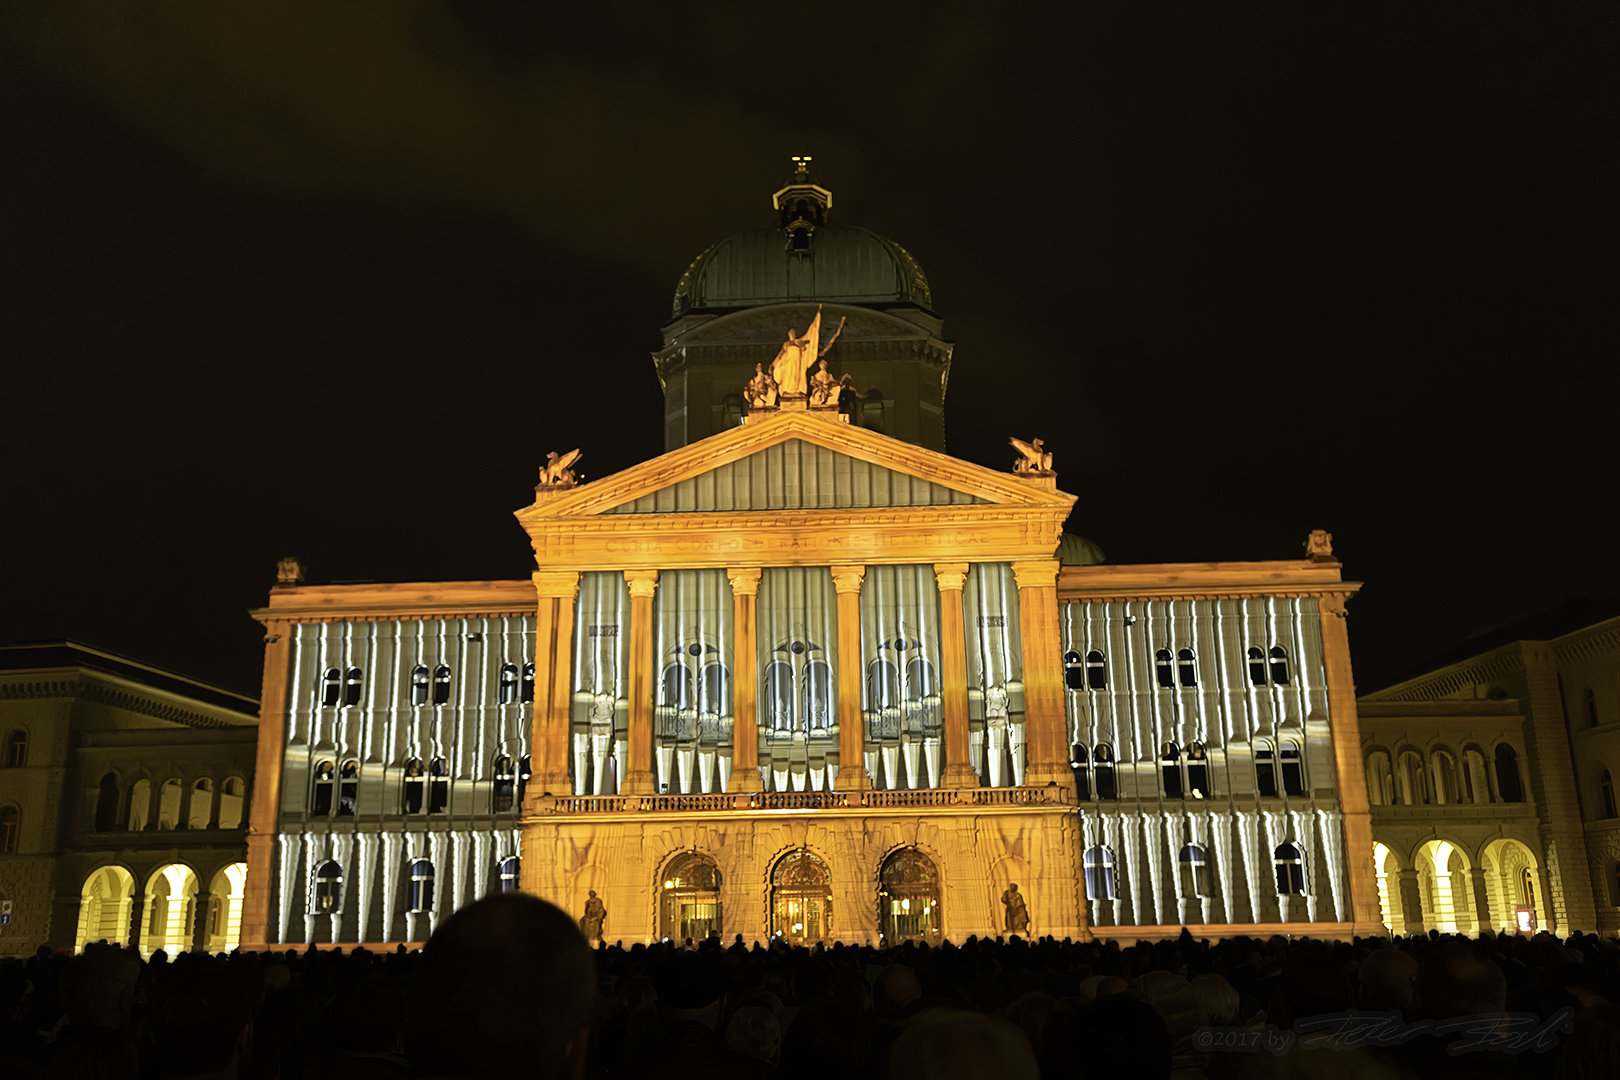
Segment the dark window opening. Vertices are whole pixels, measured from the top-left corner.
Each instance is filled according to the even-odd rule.
[[[1212,877],[1207,854],[1200,845],[1186,845],[1180,853],[1180,862],[1182,869],[1184,895],[1196,898],[1205,898],[1213,895],[1212,884]]]
[[[1085,677],[1085,670],[1079,653],[1071,651],[1064,655],[1065,683],[1068,690],[1082,690],[1086,688]]]
[[[1083,861],[1086,894],[1088,900],[1111,900],[1116,898],[1116,885],[1111,851],[1103,846],[1096,846],[1086,850]]]
[[[521,806],[527,786],[532,774],[531,767],[531,756],[526,754],[521,757],[519,761],[516,797],[517,804]]]
[[[1165,743],[1161,749],[1161,771],[1165,798],[1178,799],[1184,798],[1179,748],[1173,743]]]
[[[1171,653],[1166,649],[1160,649],[1155,652],[1155,663],[1158,686],[1162,688],[1175,688],[1174,676]]]
[[[424,666],[416,666],[412,673],[411,702],[413,706],[425,705],[428,701],[430,680],[428,669]]]
[[[1612,819],[1620,815],[1620,811],[1617,807],[1613,783],[1610,771],[1606,769],[1600,774],[1600,789],[1603,806],[1603,816],[1607,819]]]
[[[498,690],[498,704],[512,704],[518,700],[518,669],[516,665],[507,662],[500,667]]]
[[[530,702],[534,701],[535,685],[535,663],[526,661],[522,668],[520,696],[519,701],[524,702]]]
[[[414,913],[427,913],[433,910],[433,898],[435,879],[434,868],[428,860],[421,859],[411,862],[409,870],[409,912]]]
[[[1074,774],[1077,797],[1081,801],[1090,801],[1090,781],[1087,750],[1083,744],[1076,744],[1072,747],[1071,760]]]
[[[1087,681],[1089,689],[1096,690],[1102,690],[1107,688],[1107,674],[1106,661],[1103,653],[1097,650],[1092,650],[1087,653],[1086,660]]]
[[[451,671],[449,667],[441,664],[435,669],[433,683],[433,704],[438,705],[447,704],[450,698],[451,680]]]
[[[512,758],[502,755],[497,757],[494,766],[494,777],[492,789],[492,804],[493,812],[500,813],[508,812],[513,808],[515,781]]]
[[[342,874],[337,862],[327,860],[315,872],[312,905],[313,914],[328,915],[337,912],[341,905]]]
[[[520,874],[521,862],[519,858],[514,856],[503,860],[499,865],[499,879],[500,891],[504,893],[518,891],[520,884]]]
[[[1497,746],[1495,752],[1498,791],[1504,803],[1518,803],[1523,801],[1523,791],[1515,749],[1504,743]]]
[[[20,815],[17,808],[8,806],[0,810],[0,854],[16,854],[18,846],[20,829]]]
[[[355,667],[351,667],[346,674],[344,689],[344,706],[352,707],[360,704],[363,690],[363,676],[362,669]]]
[[[403,786],[404,798],[404,813],[409,814],[421,813],[424,803],[424,782],[423,770],[419,759],[410,758],[405,765]]]
[[[323,680],[322,707],[336,707],[341,699],[342,691],[342,679],[340,671],[336,668],[330,668],[325,673]]]
[[[331,814],[333,802],[333,791],[335,772],[333,762],[323,761],[316,765],[314,777],[314,784],[311,813],[315,816],[327,816]]]
[[[1275,797],[1278,793],[1274,753],[1269,747],[1255,750],[1255,762],[1257,789],[1259,794],[1264,797]]]
[[[1303,869],[1300,854],[1294,845],[1286,843],[1277,847],[1274,852],[1277,892],[1281,895],[1303,895],[1305,891]]]
[[[24,767],[27,761],[28,741],[28,735],[26,731],[20,729],[12,732],[8,738],[6,750],[6,761],[7,767]]]
[[[1594,690],[1589,688],[1586,693],[1586,705],[1588,722],[1590,726],[1598,726],[1600,722],[1599,712]]]
[[[359,769],[357,761],[351,760],[343,763],[339,776],[338,816],[353,816],[357,813]]]
[[[1249,677],[1253,686],[1266,686],[1266,668],[1264,655],[1261,649],[1257,647],[1250,647],[1247,651]]]
[[[1188,784],[1191,795],[1196,799],[1206,799],[1210,797],[1209,780],[1209,771],[1207,757],[1203,743],[1195,741],[1189,745],[1187,770],[1188,776]]]
[[[120,793],[116,775],[110,772],[100,779],[94,822],[96,832],[111,832],[116,826]]]
[[[1193,688],[1197,686],[1194,656],[1192,649],[1182,648],[1177,655],[1180,683],[1184,687]]]
[[[1097,795],[1098,800],[1113,800],[1117,798],[1115,782],[1115,773],[1111,748],[1108,744],[1099,744],[1095,749],[1094,755]]]
[[[429,796],[428,813],[433,814],[446,812],[449,800],[449,782],[445,760],[441,757],[436,757],[431,760],[429,767]]]
[[[1273,646],[1269,651],[1271,681],[1277,685],[1288,685],[1289,679],[1287,656],[1285,650],[1280,646]]]
[[[1284,790],[1287,795],[1298,797],[1305,795],[1305,787],[1300,749],[1296,746],[1286,743],[1281,750],[1281,767]]]

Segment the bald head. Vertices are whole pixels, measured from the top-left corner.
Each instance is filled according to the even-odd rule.
[[[594,962],[588,944],[571,919],[552,904],[517,892],[489,897],[460,910],[443,923],[426,946],[413,999],[409,1048],[415,1073],[474,1080],[561,1080],[583,1074],[586,1027],[595,986]]]
[[[1371,1011],[1405,1010],[1413,1007],[1413,978],[1419,965],[1409,954],[1398,948],[1387,947],[1376,950],[1361,963],[1358,973],[1359,1008]]]

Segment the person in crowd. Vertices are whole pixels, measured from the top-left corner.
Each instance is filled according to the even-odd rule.
[[[890,1055],[888,1073],[891,1080],[1039,1080],[1041,1075],[1036,1057],[1024,1033],[1014,1026],[976,1012],[936,1009],[917,1016],[894,1044]]]
[[[1361,1010],[1377,1012],[1398,1011],[1404,1013],[1411,1011],[1413,1000],[1413,981],[1417,973],[1417,962],[1410,953],[1396,947],[1377,948],[1361,962],[1357,973],[1358,989],[1358,1005]]]
[[[176,974],[164,987],[147,1020],[146,1035],[154,1063],[151,1074],[166,1080],[234,1080],[250,1051],[252,1039],[252,1005],[239,977],[227,968],[202,966]]]

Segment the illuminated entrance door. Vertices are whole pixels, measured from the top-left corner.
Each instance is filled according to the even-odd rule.
[[[772,895],[773,933],[793,943],[818,941],[832,935],[832,900],[829,870],[818,857],[806,851],[797,851],[789,854],[779,861],[772,875]]]
[[[706,856],[693,852],[676,857],[665,871],[661,883],[661,936],[679,942],[689,939],[698,942],[723,933],[720,891],[721,876],[714,862]]]
[[[879,921],[886,943],[892,945],[907,940],[940,942],[942,930],[938,873],[932,861],[916,849],[902,849],[891,854],[885,861],[880,872]]]

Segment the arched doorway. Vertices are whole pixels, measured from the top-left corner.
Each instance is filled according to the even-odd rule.
[[[879,906],[879,924],[886,944],[893,945],[909,940],[939,943],[942,932],[942,917],[938,872],[931,860],[917,849],[904,848],[889,854],[880,871]]]
[[[720,893],[721,875],[714,861],[707,856],[693,852],[676,856],[664,871],[661,882],[661,936],[677,942],[683,942],[690,938],[695,943],[723,933]]]
[[[207,930],[207,948],[210,953],[230,952],[238,948],[247,863],[233,863],[216,872],[210,887],[211,896]]]
[[[1430,840],[1419,848],[1415,859],[1425,926],[1445,934],[1469,933],[1477,931],[1478,921],[1474,912],[1475,903],[1469,863],[1465,852],[1448,840]]]
[[[82,950],[85,945],[105,940],[111,944],[124,945],[128,939],[134,883],[134,877],[124,867],[109,865],[97,869],[87,879],[82,890],[78,930],[75,943],[76,950]]]
[[[195,917],[194,907],[198,884],[195,873],[185,864],[174,863],[159,868],[148,880],[142,929],[141,952],[147,959],[160,948],[171,958],[190,947]]]
[[[1518,912],[1522,908],[1533,913],[1537,928],[1548,926],[1548,913],[1541,886],[1541,872],[1534,853],[1530,847],[1513,839],[1501,838],[1487,845],[1481,855],[1489,907],[1489,922],[1499,931],[1514,933],[1518,926]]]
[[[814,942],[830,936],[832,928],[832,899],[829,870],[821,859],[808,851],[800,850],[788,854],[778,861],[772,875],[772,932],[792,943]]]

